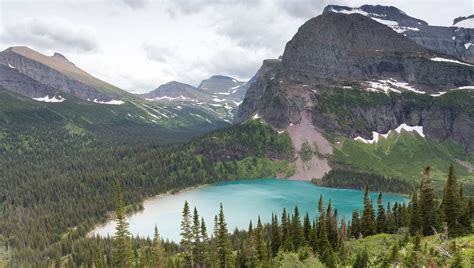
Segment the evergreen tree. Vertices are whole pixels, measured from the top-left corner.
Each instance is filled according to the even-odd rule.
[[[308,212],[305,214],[303,226],[303,231],[305,243],[305,245],[309,245],[310,244],[311,228],[312,228],[311,223]]]
[[[360,220],[359,212],[356,210],[352,212],[352,216],[350,228],[350,236],[356,238],[356,239],[360,237],[361,233]]]
[[[323,204],[323,202],[321,198],[318,207],[322,209],[320,209],[319,222],[318,245],[318,250],[320,258],[320,259],[326,266],[331,267],[335,267],[335,258],[333,250],[330,243],[328,239],[328,236],[325,215],[323,208],[322,210]]]
[[[165,259],[165,250],[162,244],[159,234],[157,226],[155,224],[154,235],[152,245],[152,267],[164,267],[166,262]]]
[[[434,233],[433,228],[438,228],[436,212],[435,196],[434,191],[430,177],[430,168],[431,167],[427,166],[424,171],[420,185],[419,208],[420,215],[421,219],[421,227],[422,231],[425,236],[431,235]]]
[[[192,249],[193,260],[196,266],[202,266],[204,261],[203,256],[203,251],[201,237],[201,225],[198,212],[196,207],[194,207],[193,217],[192,234],[192,243],[191,247]]]
[[[383,206],[383,201],[382,192],[380,192],[377,201],[378,206],[377,217],[377,233],[381,233],[386,232],[386,218],[384,204]]]
[[[253,228],[252,223],[252,221],[250,221],[248,230],[247,234],[247,238],[245,242],[244,253],[244,259],[245,267],[256,267],[257,263],[257,256],[255,244],[255,240]]]
[[[459,190],[456,177],[454,174],[454,168],[452,164],[449,169],[448,179],[446,183],[443,199],[444,221],[447,222],[448,230],[451,235],[455,235],[459,234],[459,209],[460,205],[459,194]]]
[[[186,200],[185,202],[182,214],[181,229],[181,240],[180,244],[183,250],[186,266],[194,267],[194,262],[192,249],[193,235],[193,228],[191,220],[191,215],[188,202]]]
[[[122,190],[118,181],[116,181],[116,217],[117,225],[116,223],[115,243],[115,247],[116,251],[115,256],[115,263],[116,267],[123,267],[127,268],[133,266],[133,254],[131,240],[131,235],[128,228],[129,227],[128,223],[126,219],[125,212]]]
[[[281,245],[281,239],[280,228],[278,224],[278,220],[277,215],[272,213],[271,234],[270,232],[271,247],[272,257],[275,257],[278,253],[279,249]]]
[[[217,249],[217,254],[219,265],[219,267],[223,267],[225,268],[233,266],[232,257],[232,251],[231,246],[228,235],[227,222],[226,224],[222,202],[220,205],[220,210],[218,218],[218,230],[216,239]]]
[[[418,230],[421,230],[421,223],[422,219],[420,217],[420,211],[418,203],[418,197],[416,191],[412,196],[410,206],[410,233],[414,236]]]
[[[258,220],[256,232],[256,240],[255,242],[256,254],[259,261],[261,263],[265,262],[267,258],[267,252],[266,245],[264,237],[264,231],[263,226],[261,222],[260,217],[258,217]]]
[[[298,207],[296,206],[295,206],[292,224],[291,223],[291,228],[292,242],[294,249],[298,249],[300,247],[304,244],[304,237],[303,230],[301,224]]]
[[[372,235],[376,233],[376,224],[374,210],[369,194],[368,186],[366,186],[364,194],[364,209],[360,223],[361,232],[365,238],[365,236],[367,236]]]
[[[207,228],[205,223],[204,218],[201,218],[201,233],[202,243],[203,257],[204,267],[208,267],[212,266],[212,254],[210,246],[210,243],[208,235]]]
[[[292,243],[290,233],[290,225],[289,218],[286,212],[286,210],[284,207],[283,210],[281,218],[282,238],[282,247],[284,250],[291,251],[292,249]]]

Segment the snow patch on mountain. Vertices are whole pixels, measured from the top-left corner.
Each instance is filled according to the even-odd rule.
[[[387,94],[391,91],[398,93],[402,92],[398,89],[403,89],[409,91],[420,94],[426,94],[426,92],[419,90],[405,82],[401,82],[391,78],[386,80],[371,81],[367,81],[365,82],[369,84],[369,86],[367,90],[375,92],[382,92],[386,94]]]
[[[373,138],[369,140],[359,136],[355,138],[354,139],[354,140],[363,142],[367,144],[373,144],[378,142],[380,137],[387,139],[388,135],[393,131],[397,133],[401,133],[402,130],[409,132],[415,132],[422,137],[425,137],[422,126],[409,126],[404,123],[400,125],[400,126],[393,130],[389,130],[386,134],[382,134],[377,132],[372,132],[373,136]]]
[[[438,62],[441,62],[452,63],[464,65],[472,67],[474,67],[474,65],[462,62],[456,60],[443,58],[439,57],[433,57],[435,58],[431,58],[430,60]]]
[[[48,96],[37,98],[32,98],[33,100],[38,101],[52,103],[59,103],[64,101],[66,99],[59,96],[54,96],[50,97],[47,95]]]
[[[124,101],[118,100],[102,101],[100,101],[96,99],[95,98],[92,102],[99,104],[117,105],[120,105],[124,103]]]
[[[465,43],[464,46],[466,50],[470,49],[468,48],[473,44],[469,42],[467,43]]]

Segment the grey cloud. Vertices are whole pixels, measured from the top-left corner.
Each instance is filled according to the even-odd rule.
[[[130,7],[134,9],[139,9],[145,7],[145,5],[150,1],[146,0],[123,0],[124,3]]]
[[[56,17],[37,17],[35,18],[30,18],[12,25],[7,25],[4,32],[1,37],[4,41],[20,45],[30,45],[36,47],[47,49],[60,49],[66,51],[70,51],[89,52],[98,50],[98,44],[96,40],[94,31],[90,28],[75,24],[62,18]]]
[[[320,14],[326,5],[327,6],[330,2],[326,0],[294,0],[290,1],[280,0],[278,3],[280,9],[290,15],[296,18],[300,18],[307,19],[314,17]]]

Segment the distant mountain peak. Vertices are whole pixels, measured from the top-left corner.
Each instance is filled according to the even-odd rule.
[[[453,24],[453,26],[457,27],[468,28],[474,28],[474,14],[473,14],[469,16],[462,16],[454,19]]]

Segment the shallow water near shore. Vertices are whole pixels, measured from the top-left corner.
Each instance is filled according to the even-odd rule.
[[[317,216],[317,204],[321,193],[326,207],[330,198],[333,209],[338,208],[339,221],[344,215],[346,220],[350,220],[353,210],[363,210],[363,192],[359,190],[320,187],[304,181],[295,181],[279,179],[253,179],[222,182],[188,190],[174,194],[156,196],[145,201],[143,210],[128,217],[131,233],[135,235],[152,237],[155,224],[157,225],[162,238],[176,241],[180,241],[180,226],[182,209],[186,199],[189,203],[192,210],[196,205],[200,216],[204,218],[210,235],[212,231],[214,217],[219,211],[219,203],[223,204],[226,219],[230,233],[235,228],[246,229],[251,219],[255,224],[259,215],[263,223],[270,223],[272,212],[277,213],[280,220],[282,209],[286,208],[289,213],[293,213],[294,208],[297,204],[302,219],[307,211],[312,219]],[[102,236],[113,235],[115,231],[115,221],[111,220],[105,224],[97,227],[91,234],[97,234]],[[396,202],[408,202],[407,197],[390,193],[383,193],[383,199],[386,206],[389,201],[392,205]],[[374,205],[376,205],[378,193],[370,193]]]

